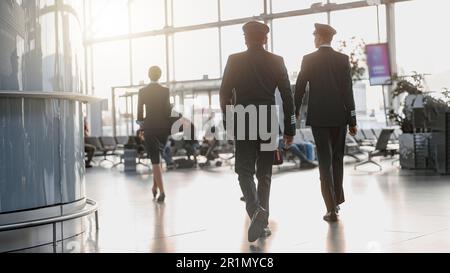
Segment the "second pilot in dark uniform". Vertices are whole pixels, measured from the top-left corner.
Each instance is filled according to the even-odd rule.
[[[267,25],[257,22],[249,22],[243,28],[248,51],[236,54],[230,56],[224,73],[220,94],[222,112],[226,113],[226,108],[230,105],[248,107],[255,107],[265,106],[269,108],[276,105],[275,92],[278,87],[282,97],[285,120],[284,125],[284,137],[287,145],[291,145],[295,134],[295,121],[293,95],[283,58],[268,52],[264,49],[270,29]],[[257,140],[248,138],[236,140],[236,171],[245,200],[248,214],[252,221],[248,231],[248,238],[250,242],[254,241],[271,233],[268,227],[270,187],[271,187],[272,169],[277,141],[273,150],[269,151],[262,149],[263,142],[259,134]],[[250,128],[256,128],[249,122],[258,123],[258,121],[246,120],[246,137],[257,132],[249,132]],[[279,128],[271,128],[278,137]],[[255,173],[259,184],[256,186],[254,180]],[[258,116],[260,117],[263,111],[258,110]]]
[[[356,113],[352,85],[349,57],[333,50],[330,45],[336,32],[331,26],[316,23],[314,35],[317,51],[304,57],[301,70],[297,81],[295,95],[296,113],[298,117],[307,86],[309,85],[309,97],[307,119],[307,125],[312,127],[318,154],[322,193],[327,209],[327,213],[323,218],[327,221],[338,221],[339,205],[345,202],[343,186],[343,163],[345,143],[348,125],[350,134],[355,135],[357,131]]]

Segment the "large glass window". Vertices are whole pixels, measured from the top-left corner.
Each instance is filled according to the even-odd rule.
[[[246,50],[245,40],[243,34],[242,25],[232,25],[234,26],[224,27],[222,29],[222,69],[224,69],[229,56],[236,53]]]
[[[411,75],[412,71],[417,71],[418,73],[429,74],[426,78],[427,91],[440,91],[444,87],[450,88],[450,52],[448,48],[450,44],[450,33],[448,29],[449,24],[448,13],[450,9],[450,1],[444,0],[416,0],[411,2],[397,3],[395,7],[396,27],[397,57],[399,74],[404,75]],[[411,16],[414,14],[418,16]]]
[[[273,42],[274,46],[273,50],[275,54],[281,55],[284,59],[292,82],[295,83],[301,64],[304,55],[311,53],[315,50],[314,43],[314,38],[312,34],[314,31],[314,23],[326,23],[327,17],[323,12],[322,14],[316,14],[310,15],[273,20],[273,35],[274,39]]]
[[[134,84],[140,85],[148,82],[148,69],[152,66],[159,66],[163,72],[161,82],[165,82],[167,78],[166,71],[165,39],[165,36],[156,36],[152,37],[148,37],[144,38],[136,39],[132,41],[133,55],[133,78]]]
[[[244,0],[246,1],[238,0],[223,0],[219,3],[221,3],[221,19],[224,20],[249,17],[258,16],[264,12],[264,0]]]
[[[175,35],[175,79],[179,81],[182,80],[188,80],[201,79],[207,77],[211,79],[220,77],[219,60],[218,28],[212,28],[214,29],[209,29],[177,33]]]
[[[110,98],[111,94],[111,88],[114,86],[125,86],[130,84],[129,73],[130,75],[129,62],[129,52],[128,41],[119,41],[117,42],[112,42],[95,44],[93,47],[93,52],[94,60],[93,58],[94,72],[94,87],[95,89],[94,94],[101,97]]]
[[[217,21],[218,19],[218,12],[217,1],[213,0],[173,0],[173,10],[174,18],[173,16],[175,26],[182,26],[199,24]]]
[[[377,12],[377,7],[374,6],[362,8],[345,10],[333,12],[331,14],[331,24],[338,32],[334,39],[334,45],[337,47],[340,41],[349,41],[354,37],[359,40],[362,39],[366,44],[382,42],[386,42],[386,15],[384,6],[379,6],[379,19],[380,41],[378,41]]]
[[[158,29],[162,29],[165,24],[165,0],[131,0],[131,26],[132,32],[141,32]]]
[[[326,0],[321,0],[323,1],[317,0],[307,0],[295,1],[289,0],[291,1],[285,0],[272,0],[272,11],[275,13],[289,11],[302,9],[306,9],[310,8],[312,4],[319,3],[326,3]]]
[[[128,0],[116,0],[112,1],[108,0],[97,0],[93,1],[86,1],[90,2],[91,12],[90,33],[92,37],[99,37],[112,36],[124,34],[128,33],[129,28],[128,13]]]
[[[102,107],[102,135],[113,135],[113,118],[111,114],[111,89],[115,86],[126,86],[130,84],[129,73],[130,75],[129,58],[129,45],[128,41],[119,41],[117,42],[112,42],[95,44],[93,47],[94,85],[94,95],[105,98],[108,98],[108,104],[103,106]]]
[[[132,58],[132,72],[133,84],[138,85],[148,82],[147,71],[150,66],[157,65],[163,69],[162,81],[171,80],[180,81],[218,78],[225,67],[229,55],[246,50],[241,24],[222,27],[222,57],[220,61],[219,50],[218,28],[213,28],[170,34],[168,48],[169,58],[170,78],[167,73],[165,36],[136,38],[131,41],[133,55],[129,56],[128,40],[95,45],[93,54],[95,94],[109,96],[110,86],[130,84],[129,57]],[[407,75],[414,71],[427,74],[427,89],[437,91],[444,87],[450,87],[450,65],[441,60],[450,59],[450,52],[446,49],[450,36],[445,31],[438,36],[428,30],[443,25],[448,25],[446,21],[446,11],[450,6],[447,0],[414,0],[395,4],[396,8],[396,23],[397,57],[400,74]],[[131,11],[131,31],[135,33],[164,28],[165,22],[165,0],[96,0],[85,2],[92,7],[89,25],[92,29],[91,34],[97,38],[124,34],[128,33],[128,7]],[[292,83],[296,80],[303,56],[315,51],[313,32],[315,23],[327,23],[327,13],[321,13],[273,20],[272,31],[274,40],[268,42],[272,51],[284,58]],[[227,20],[257,16],[264,12],[264,0],[168,0],[170,23],[178,27],[214,22],[218,20],[218,4],[220,4],[221,20]],[[363,41],[367,44],[382,42],[387,42],[385,5],[330,12],[330,24],[338,30],[333,43],[333,48],[339,48],[342,41]],[[355,82],[355,95],[358,111],[378,115],[384,120],[382,87],[370,87],[367,80]],[[327,0],[305,0],[299,1],[275,0],[265,1],[270,4],[274,13],[313,8],[327,3]],[[72,66],[72,71],[78,71],[81,63],[78,54]],[[59,49],[49,47],[43,49],[43,55],[50,55]],[[331,3],[341,4],[359,1],[353,0],[332,0]],[[422,14],[427,21],[418,20],[407,14]],[[82,5],[73,0],[63,0],[67,3],[72,3],[80,9]],[[343,53],[349,54],[352,48],[346,48]],[[424,53],[423,48],[434,48]],[[42,2],[49,3],[53,0],[42,0]],[[53,62],[48,61],[48,70]],[[48,39],[52,39],[50,28]],[[46,79],[48,86],[50,81]]]

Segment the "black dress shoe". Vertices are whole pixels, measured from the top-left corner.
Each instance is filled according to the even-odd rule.
[[[253,243],[254,242],[259,238],[264,236],[264,230],[267,224],[267,220],[269,215],[267,211],[261,208],[258,208],[254,214],[248,232],[248,238],[249,242]]]
[[[323,218],[325,221],[330,222],[337,222],[338,220],[338,215],[334,212],[330,212],[326,214]]]

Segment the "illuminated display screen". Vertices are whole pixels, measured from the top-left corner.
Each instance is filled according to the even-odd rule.
[[[390,63],[389,49],[387,43],[380,44],[366,45],[367,63],[369,71],[370,84],[373,86],[378,85],[388,85],[392,84],[391,68]]]

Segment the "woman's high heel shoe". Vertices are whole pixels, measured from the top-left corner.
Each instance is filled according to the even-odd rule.
[[[153,197],[155,199],[157,195],[157,189],[152,189]]]
[[[160,193],[160,195],[157,200],[157,202],[162,203],[165,201],[165,196],[166,198],[165,193]]]

